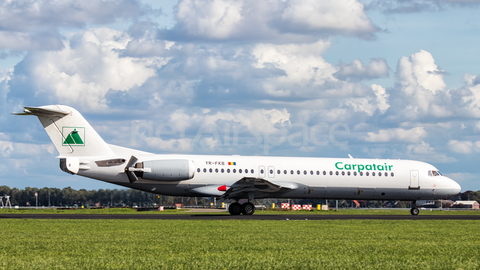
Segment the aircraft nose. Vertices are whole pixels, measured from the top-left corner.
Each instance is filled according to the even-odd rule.
[[[453,180],[449,178],[448,177],[449,181],[449,187],[450,187],[452,191],[452,195],[456,195],[461,192],[461,187],[458,183]]]

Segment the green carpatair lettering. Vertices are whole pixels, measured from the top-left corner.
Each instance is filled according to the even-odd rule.
[[[379,171],[391,171],[393,167],[393,165],[387,165],[387,163],[381,164],[348,164],[350,163],[345,164],[342,162],[336,162],[335,165],[336,169],[341,170],[351,170],[360,172],[364,170],[370,171],[374,170]]]
[[[335,162],[335,167],[340,170],[343,170],[343,166],[342,168],[338,167],[339,165],[340,163],[340,165],[344,163],[342,162],[337,162],[336,164]]]
[[[364,165],[360,164],[357,165],[358,169],[358,172],[362,171],[363,169],[364,171]]]

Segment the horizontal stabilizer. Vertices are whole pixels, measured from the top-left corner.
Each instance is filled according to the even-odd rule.
[[[12,113],[15,115],[26,115],[45,116],[53,116],[62,117],[66,115],[70,114],[70,112],[54,108],[54,106],[49,106],[49,108],[41,107],[23,107],[25,108],[23,112],[21,113]]]

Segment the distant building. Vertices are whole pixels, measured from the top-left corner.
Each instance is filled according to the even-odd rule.
[[[453,205],[452,207],[454,208],[458,208],[475,209],[480,209],[480,204],[476,201],[456,201]]]

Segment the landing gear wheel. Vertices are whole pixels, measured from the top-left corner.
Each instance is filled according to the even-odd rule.
[[[242,212],[242,206],[238,203],[231,203],[228,209],[229,213],[232,215],[240,215]]]
[[[418,215],[419,213],[419,209],[417,208],[412,208],[410,211],[412,215]]]
[[[255,207],[253,203],[248,202],[243,204],[242,203],[241,207],[243,215],[253,215],[253,214],[255,211]]]

